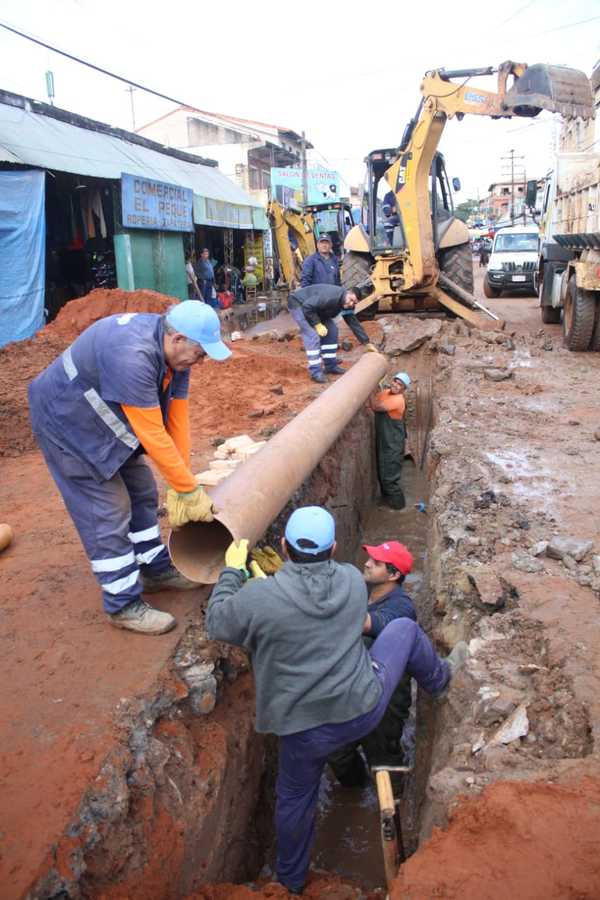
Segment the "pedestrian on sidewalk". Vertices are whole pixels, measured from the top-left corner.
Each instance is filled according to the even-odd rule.
[[[31,426],[102,589],[104,609],[113,626],[149,634],[161,634],[176,626],[175,617],[146,605],[140,595],[165,589],[189,589],[197,586],[177,573],[162,542],[157,519],[158,493],[152,472],[143,457],[149,455],[169,485],[166,502],[170,523],[174,528],[191,521],[212,521],[214,511],[210,499],[190,469],[190,434],[188,400],[190,368],[208,357],[223,361],[232,353],[221,341],[219,316],[208,305],[189,299],[170,308],[165,315],[129,313],[105,317],[92,325],[29,385]]]
[[[383,502],[391,508],[399,510],[404,508],[406,504],[401,484],[401,476],[404,459],[406,432],[404,420],[406,408],[405,393],[411,382],[410,376],[405,372],[398,372],[393,377],[390,387],[380,390],[371,396],[369,403],[375,414],[376,448],[378,478],[380,483]]]
[[[194,268],[195,253],[191,251],[186,258],[186,272],[188,291],[188,298],[202,301],[203,299],[197,280]]]
[[[337,362],[338,340],[338,329],[334,319],[340,313],[360,343],[370,349],[376,349],[370,342],[368,336],[354,313],[354,308],[359,299],[358,289],[347,289],[333,285],[318,284],[297,289],[288,295],[288,310],[298,325],[306,353],[309,373],[312,379],[319,383],[326,383],[326,374],[339,375],[346,370]]]
[[[215,287],[215,274],[213,265],[210,259],[210,251],[205,247],[201,252],[199,260],[197,260],[195,270],[201,294],[205,302],[215,309],[218,305]]]
[[[282,548],[287,561],[272,577],[247,580],[248,541],[234,542],[228,549],[223,570],[209,600],[206,622],[209,637],[244,647],[251,655],[256,691],[256,730],[279,735],[279,769],[276,787],[277,878],[292,893],[302,893],[308,871],[321,773],[330,754],[371,732],[382,719],[394,690],[407,671],[427,693],[440,696],[468,653],[464,641],[456,646],[447,661],[440,659],[423,630],[410,618],[398,618],[386,625],[368,652],[361,638],[367,613],[367,590],[361,574],[353,565],[335,563],[335,524],[330,512],[317,506],[297,509],[287,522]]]
[[[362,545],[368,556],[363,569],[363,576],[368,592],[368,610],[363,629],[363,641],[369,650],[388,624],[398,618],[407,618],[416,622],[417,616],[412,600],[402,587],[405,578],[412,570],[413,556],[401,542],[387,541],[377,546]],[[328,761],[338,781],[346,787],[363,786],[367,783],[368,773],[359,746],[363,750],[369,768],[376,766],[401,766],[406,764],[402,741],[402,735],[405,723],[409,718],[412,699],[410,674],[404,674],[392,695],[381,721],[373,730],[358,741],[351,742],[332,755]]]
[[[302,288],[317,284],[340,285],[340,272],[338,259],[332,251],[332,241],[328,234],[324,233],[317,239],[317,251],[307,257],[302,264],[301,283]]]

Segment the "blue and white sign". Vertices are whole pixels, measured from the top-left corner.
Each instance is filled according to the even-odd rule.
[[[153,180],[138,176],[121,173],[122,223],[125,228],[133,228],[170,231],[190,232],[194,231],[193,218],[193,193],[192,189]]]

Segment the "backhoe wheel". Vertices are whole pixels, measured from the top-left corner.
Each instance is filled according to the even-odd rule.
[[[457,285],[473,295],[474,284],[472,251],[469,241],[440,251],[439,258],[440,269]]]
[[[572,276],[569,282],[564,303],[563,320],[563,336],[565,346],[572,351],[585,351],[589,349],[594,329],[596,306],[595,295],[591,292],[582,290],[576,286],[576,276]]]
[[[483,291],[486,298],[490,299],[497,298],[500,296],[501,291],[494,287],[490,285],[489,280],[487,274],[484,277],[483,287]]]
[[[355,287],[360,288],[363,295],[369,292],[372,287],[370,272],[372,264],[372,259],[369,255],[350,251],[344,254],[341,267],[341,282],[343,287],[347,289]]]
[[[600,292],[589,292],[595,299],[595,305],[596,309],[595,314],[595,323],[590,345],[590,350],[597,352],[600,352]]]
[[[541,285],[540,295],[541,313],[541,319],[544,324],[560,324],[561,318],[561,307],[552,307],[551,302],[554,275],[558,273],[553,263],[546,263],[544,266],[544,276]]]

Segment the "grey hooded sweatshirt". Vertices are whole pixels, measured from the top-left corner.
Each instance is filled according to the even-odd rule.
[[[367,590],[361,574],[354,566],[330,561],[307,564],[287,563],[272,577],[244,582],[240,570],[229,568],[223,570],[209,600],[206,622],[209,637],[244,647],[251,656],[256,688],[256,731],[287,735],[322,725],[348,721],[370,711],[380,699],[381,687],[362,639],[362,628],[367,610]]]

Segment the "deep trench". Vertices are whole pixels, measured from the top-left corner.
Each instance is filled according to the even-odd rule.
[[[409,450],[403,467],[402,482],[407,507],[400,511],[392,510],[382,503],[377,485],[374,435],[363,445],[370,454],[365,466],[372,473],[371,490],[361,501],[342,505],[345,518],[352,517],[338,537],[341,549],[336,558],[354,563],[361,570],[366,558],[362,543],[378,544],[386,540],[399,540],[409,548],[414,558],[414,566],[404,585],[415,606],[420,624],[428,631],[431,624],[427,560],[429,533],[428,505],[429,483],[425,466],[428,434],[433,423],[431,378],[424,376],[409,411]],[[315,841],[310,866],[351,880],[367,889],[385,886],[377,795],[373,779],[363,788],[349,788],[340,786],[327,766],[321,781]],[[414,770],[410,775],[395,777],[395,794],[398,798],[404,846],[407,857],[417,849],[420,824],[420,813],[431,757],[430,743],[435,733],[435,707],[427,701],[422,703],[413,681],[413,699],[410,718],[404,727],[402,740],[407,762]],[[257,818],[259,851],[263,866],[251,876],[274,877],[275,843],[272,820],[277,762],[276,739],[268,741],[265,767],[257,808],[262,814]],[[350,424],[319,467],[327,469],[332,461],[339,464],[343,492],[348,469],[357,467],[356,457],[345,452],[349,439],[369,421],[363,413]],[[303,502],[313,502],[320,475],[318,469],[306,486]],[[287,514],[287,507],[269,532],[275,535]]]

